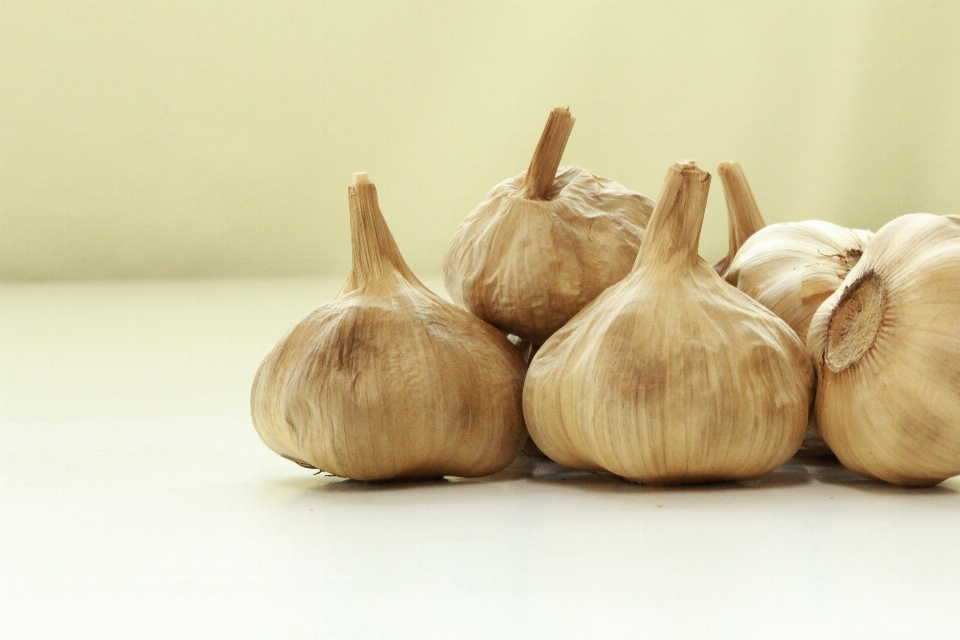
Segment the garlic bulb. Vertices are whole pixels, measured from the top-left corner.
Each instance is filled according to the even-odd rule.
[[[588,470],[605,470],[644,483],[669,484],[743,478],[764,474],[790,458],[800,445],[806,426],[813,381],[813,368],[801,342],[781,319],[727,283],[696,253],[711,176],[689,161],[671,166],[633,269],[626,278],[605,291],[543,345],[529,367],[524,390],[524,412],[532,438],[544,453],[561,464]]]
[[[879,230],[841,287],[820,306],[811,322],[807,346],[814,359],[819,379],[816,401],[817,422],[824,438],[843,464],[858,474],[902,485],[930,486],[960,473],[960,217],[913,214],[897,218]]]
[[[492,327],[433,294],[415,277],[402,257],[380,211],[375,186],[358,173],[349,193],[353,254],[352,272],[336,300],[318,308],[284,337],[263,362],[255,378],[251,396],[252,417],[259,436],[273,451],[299,464],[357,480],[432,477],[448,475],[475,477],[500,471],[514,459],[527,438],[522,419],[521,393],[525,364],[509,340]]]
[[[504,331],[538,346],[602,291],[629,273],[654,204],[643,196],[576,166],[558,167],[574,121],[568,109],[555,109],[551,114],[527,172],[498,184],[457,229],[444,258],[444,280],[449,295],[466,309]]]
[[[725,279],[731,263],[745,242],[758,231],[764,227],[765,223],[742,169],[738,162],[724,162],[717,167],[724,190],[728,214],[728,254],[715,264],[714,268],[721,277]]]
[[[760,228],[744,242],[725,270],[724,278],[772,311],[789,324],[801,339],[805,341],[810,321],[820,304],[834,292],[859,259],[872,235],[869,231],[844,228],[828,222],[814,221],[779,223]],[[720,175],[726,192],[728,207],[743,203],[756,210],[756,205],[746,179],[737,165],[736,170],[721,170]],[[762,227],[763,222],[757,209],[754,215]]]

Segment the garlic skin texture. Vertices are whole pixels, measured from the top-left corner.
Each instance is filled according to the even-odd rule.
[[[489,475],[504,468],[516,457],[527,437],[522,418],[521,394],[525,365],[515,347],[500,332],[432,293],[414,276],[401,255],[378,207],[376,188],[360,173],[349,190],[354,269],[337,298],[314,311],[279,342],[257,371],[251,395],[252,418],[259,436],[271,450],[299,464],[357,480]]]
[[[824,300],[836,291],[852,268],[856,265],[873,235],[870,231],[846,228],[824,221],[810,221],[772,224],[758,231],[744,243],[731,262],[726,274],[726,280],[785,320],[801,339],[805,341],[811,319]]]
[[[540,345],[601,292],[627,275],[634,261],[654,204],[646,197],[576,166],[558,167],[574,119],[566,109],[554,109],[528,171],[496,185],[456,231],[445,256],[443,266],[445,287],[453,300],[483,320],[534,345]]]
[[[815,362],[819,380],[816,398],[817,423],[824,438],[844,466],[863,476],[905,486],[931,486],[960,473],[960,217],[911,214],[893,220],[878,231],[841,287],[819,307],[810,326],[807,346]]]
[[[799,447],[806,429],[814,371],[802,344],[782,320],[738,290],[726,284],[696,252],[711,178],[692,162],[678,162],[670,168],[634,268],[625,279],[605,291],[543,345],[529,367],[524,390],[524,411],[531,437],[545,454],[564,465],[594,471],[604,470],[646,484],[680,484],[747,478],[765,474],[789,459]]]

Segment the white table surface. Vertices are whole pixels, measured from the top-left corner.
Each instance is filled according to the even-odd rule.
[[[0,287],[0,634],[4,640],[27,638],[640,638],[957,638],[960,629],[960,477],[932,489],[908,490],[860,480],[831,461],[797,458],[762,480],[694,488],[656,490],[524,457],[494,478],[374,485],[317,476],[271,453],[256,436],[248,415],[249,384],[261,359],[288,328],[338,290],[339,280],[241,280],[187,282],[7,285]]]

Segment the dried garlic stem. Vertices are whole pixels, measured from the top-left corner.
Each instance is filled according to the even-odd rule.
[[[719,165],[718,172],[723,186],[728,213],[729,243],[728,253],[715,267],[722,277],[736,254],[745,242],[755,233],[766,226],[749,184],[738,162],[724,162]]]
[[[349,283],[355,288],[374,282],[380,281],[391,272],[398,272],[408,279],[415,278],[402,256],[379,207],[376,187],[369,179],[366,173],[355,173],[353,183],[348,189],[352,248],[352,270]]]
[[[568,108],[555,108],[551,113],[546,124],[528,169],[522,192],[526,198],[537,200],[549,199],[550,190],[575,121]]]
[[[694,161],[680,161],[670,167],[639,252],[633,270],[653,265],[681,265],[697,259],[699,239],[709,190],[710,174],[698,168]]]

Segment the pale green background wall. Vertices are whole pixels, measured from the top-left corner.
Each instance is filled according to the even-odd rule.
[[[667,165],[688,156],[712,171],[722,159],[741,160],[768,221],[820,218],[874,228],[902,212],[960,212],[960,3],[788,2],[143,2],[1,2],[0,15],[0,274],[3,279],[342,274],[350,261],[345,189],[354,171],[367,170],[378,186],[385,214],[413,269],[425,274],[439,270],[445,246],[456,226],[493,184],[524,169],[550,107],[568,105],[578,119],[565,158],[655,198]],[[726,238],[722,191],[715,180],[701,246],[708,259],[723,254]]]

